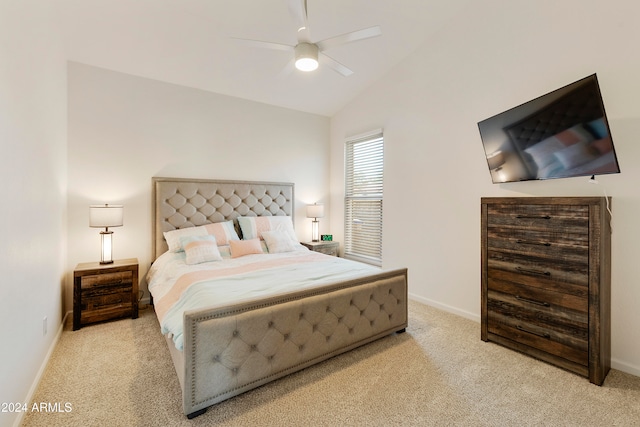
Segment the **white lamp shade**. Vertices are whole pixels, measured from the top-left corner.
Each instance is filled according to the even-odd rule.
[[[496,169],[502,166],[505,162],[505,158],[504,153],[500,150],[499,150],[487,156],[488,163],[491,170]]]
[[[123,225],[123,205],[111,205],[106,204],[102,205],[90,205],[90,227],[99,228],[118,227]]]
[[[324,217],[324,205],[320,204],[315,204],[313,205],[308,205],[306,209],[306,214],[307,218],[320,218]]]

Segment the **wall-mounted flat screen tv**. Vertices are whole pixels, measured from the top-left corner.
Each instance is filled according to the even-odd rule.
[[[573,83],[477,123],[480,133],[493,183],[499,183],[619,173],[620,170],[596,75],[594,74]]]

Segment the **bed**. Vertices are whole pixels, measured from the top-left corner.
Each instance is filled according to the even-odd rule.
[[[294,184],[285,183],[165,178],[154,177],[153,181],[153,263],[147,276],[153,303],[181,385],[184,413],[190,419],[203,413],[212,405],[390,334],[404,332],[407,325],[407,269],[387,270],[310,251],[293,239]]]

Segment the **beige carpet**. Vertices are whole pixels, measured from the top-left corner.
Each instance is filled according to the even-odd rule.
[[[64,330],[33,401],[58,404],[61,409],[70,404],[70,412],[29,412],[23,421],[23,426],[303,426],[411,426],[447,425],[482,426],[569,426],[640,425],[640,378],[612,370],[602,387],[589,384],[588,380],[480,339],[480,325],[472,321],[411,301],[409,326],[406,333],[388,337],[216,405],[195,420],[189,420],[182,414],[179,384],[155,316],[151,310],[142,311],[139,319],[118,321],[86,327],[78,331]]]

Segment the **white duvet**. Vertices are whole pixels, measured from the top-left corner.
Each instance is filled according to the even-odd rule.
[[[300,249],[292,252],[272,254],[256,254],[235,258],[224,256],[223,260],[193,265],[186,265],[184,252],[173,253],[169,252],[162,255],[155,261],[147,275],[147,279],[163,334],[170,334],[177,349],[183,350],[183,315],[185,311],[207,308],[221,307],[234,303],[255,300],[279,293],[313,288],[340,281],[378,272],[379,268],[364,264],[310,251],[300,245]]]

